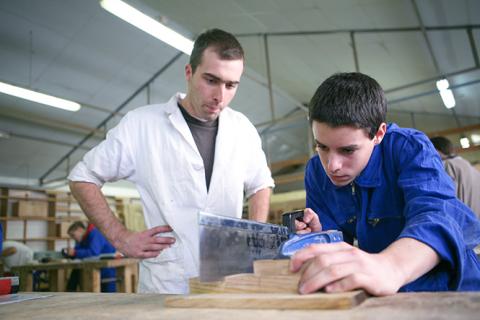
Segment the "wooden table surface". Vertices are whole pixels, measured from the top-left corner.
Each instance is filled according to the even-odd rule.
[[[407,319],[411,320],[422,319],[480,319],[480,292],[468,293],[459,293],[445,292],[443,293],[402,293],[387,297],[377,298],[371,297],[357,307],[347,310],[296,311],[280,310],[237,310],[215,309],[186,309],[164,308],[163,303],[163,296],[152,294],[127,294],[119,293],[115,294],[99,293],[44,293],[54,295],[48,298],[0,306],[0,319],[4,320],[9,319],[15,320],[26,319],[86,319],[90,320],[95,319],[199,319],[226,319],[231,320],[238,319],[259,320],[270,319],[274,320],[313,319],[333,319],[337,320],[348,319],[360,320],[365,319],[379,319],[384,320]]]

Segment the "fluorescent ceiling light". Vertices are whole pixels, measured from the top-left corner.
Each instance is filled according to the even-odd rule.
[[[122,1],[118,0],[101,0],[100,5],[106,10],[129,23],[164,42],[188,55],[190,55],[193,48],[193,41],[187,38],[150,17],[144,14],[138,10]]]
[[[460,140],[461,147],[465,149],[470,147],[470,143],[468,138],[466,137],[462,137]]]
[[[10,138],[10,133],[6,132],[7,131],[0,130],[0,138],[2,138],[6,139]]]
[[[472,134],[471,137],[471,139],[474,145],[476,145],[480,144],[480,134]]]
[[[436,82],[437,89],[439,90],[442,100],[446,108],[450,109],[454,107],[455,107],[455,99],[453,93],[449,88],[449,84],[447,79],[443,79]]]
[[[8,84],[6,83],[0,82],[0,92],[18,97],[24,99],[36,102],[42,104],[70,111],[78,111],[81,107],[81,105],[75,102],[68,100],[63,99],[49,95],[26,89]]]

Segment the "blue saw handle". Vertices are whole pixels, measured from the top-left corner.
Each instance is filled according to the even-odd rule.
[[[291,234],[289,239],[283,242],[280,247],[278,257],[281,258],[288,258],[292,256],[295,252],[301,249],[313,244],[318,244],[339,242],[343,242],[343,235],[341,231],[333,230],[328,230],[330,231],[317,232],[305,234]]]

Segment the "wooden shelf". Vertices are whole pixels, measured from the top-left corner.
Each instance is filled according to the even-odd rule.
[[[55,217],[50,217],[32,216],[23,216],[19,217],[9,216],[0,216],[0,220],[9,221],[20,221],[29,220],[48,221],[55,221]]]
[[[11,236],[7,240],[13,240],[25,243],[31,241],[46,242],[46,250],[55,250],[57,246],[55,241],[74,241],[64,233],[69,224],[75,221],[81,221],[88,222],[89,220],[83,212],[75,198],[68,192],[42,190],[12,189],[6,187],[0,187],[0,221],[4,228],[4,232],[3,237]],[[124,198],[107,197],[107,203],[116,216],[120,216],[124,209],[123,204]],[[32,223],[35,221],[46,221],[46,231],[45,233],[39,229],[38,235],[43,235],[40,237],[30,237],[32,227],[39,228],[41,227]],[[39,215],[22,216],[18,216],[17,212],[24,214],[34,214],[39,211]],[[19,221],[23,224],[23,228],[10,222],[13,221]],[[29,202],[23,205],[22,212],[18,208],[22,202]],[[7,232],[11,227],[15,233]],[[46,216],[39,216],[42,212]],[[34,209],[38,211],[28,211]],[[61,234],[63,237],[56,236]],[[11,215],[15,213],[15,217]],[[43,224],[41,228],[44,229]]]
[[[4,240],[6,241],[10,241],[8,240],[15,241],[23,242],[28,241],[46,241],[65,240],[72,240],[71,238],[67,237],[35,237],[31,238],[9,238]]]
[[[81,217],[73,216],[56,216],[55,218],[56,222],[61,222],[78,221],[89,221],[89,219],[85,216]]]
[[[10,196],[0,195],[0,199],[13,200],[31,201],[46,202],[58,202],[54,199],[50,198],[40,198],[25,196],[24,197],[18,196]]]
[[[71,208],[64,206],[57,206],[56,208],[56,212],[66,212],[83,213],[83,210],[75,208]]]

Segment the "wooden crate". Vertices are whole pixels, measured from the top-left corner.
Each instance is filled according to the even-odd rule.
[[[17,217],[48,217],[48,202],[44,201],[26,200],[19,200],[12,203],[12,216]]]
[[[62,238],[67,238],[69,237],[68,230],[70,226],[73,222],[62,221],[62,222],[56,224],[56,236]]]

